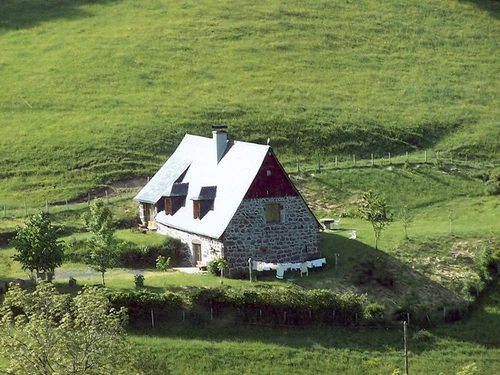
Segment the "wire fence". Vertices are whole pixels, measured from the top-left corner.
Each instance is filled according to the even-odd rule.
[[[31,215],[36,214],[42,211],[49,213],[68,213],[80,211],[89,206],[94,199],[99,198],[105,200],[108,204],[120,201],[132,199],[137,192],[137,188],[127,187],[126,184],[124,188],[112,189],[112,188],[89,192],[84,196],[79,199],[66,199],[62,202],[50,202],[48,199],[43,202],[36,203],[16,202],[11,201],[7,202],[0,202],[0,218],[5,219],[11,219],[27,217]]]
[[[408,152],[403,155],[394,155],[388,152],[383,155],[372,153],[368,156],[361,157],[355,154],[349,156],[343,155],[333,155],[329,157],[322,155],[311,157],[297,156],[293,157],[287,156],[280,157],[282,165],[288,173],[295,174],[319,172],[329,170],[374,167],[382,167],[426,164],[440,167],[455,168],[464,167],[480,169],[491,169],[500,165],[497,161],[488,160],[482,156],[460,153],[443,152],[428,150],[413,152]],[[0,203],[0,218],[8,219],[28,217],[41,211],[52,213],[58,213],[82,210],[95,198],[102,198],[109,203],[121,200],[132,199],[137,192],[137,188],[144,186],[150,178],[139,179],[140,183],[129,186],[124,184],[118,188],[107,188],[89,192],[79,199],[69,198],[63,201],[52,202],[47,199],[43,202],[33,203],[6,201]]]
[[[305,157],[299,156],[283,158],[282,164],[288,173],[319,172],[323,170],[344,169],[370,167],[381,167],[424,164],[433,165],[440,167],[465,167],[479,169],[488,169],[498,167],[499,163],[481,156],[464,153],[443,152],[430,150],[425,150],[402,154],[392,154],[388,152],[382,155],[373,153],[361,156],[355,154],[349,155],[333,155],[329,157],[319,154],[314,157]]]

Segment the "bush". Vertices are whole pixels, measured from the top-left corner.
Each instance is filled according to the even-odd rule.
[[[425,330],[419,330],[414,334],[412,338],[414,342],[421,343],[430,343],[434,341],[435,341],[435,337],[429,331]]]
[[[136,288],[143,288],[144,286],[144,276],[140,274],[136,274],[135,276],[134,274],[134,280]]]
[[[181,240],[167,236],[162,244],[158,246],[145,246],[139,247],[135,244],[131,242],[122,242],[120,246],[120,253],[119,266],[126,268],[156,268],[156,259],[160,256],[171,259],[174,264],[181,260],[182,248]]]
[[[368,305],[367,305],[364,310],[364,316],[368,323],[369,324],[378,324],[383,322],[384,320],[385,307],[382,305],[378,303],[372,303]]]

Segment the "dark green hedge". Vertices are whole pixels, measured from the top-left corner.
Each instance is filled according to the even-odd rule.
[[[110,294],[110,300],[116,308],[123,307],[128,308],[131,323],[146,323],[150,321],[152,308],[156,315],[169,316],[176,316],[178,320],[182,309],[188,317],[195,316],[206,319],[221,318],[229,316],[236,321],[246,323],[279,324],[301,325],[314,324],[332,324],[349,325],[361,323],[363,318],[363,305],[367,297],[351,293],[336,294],[329,290],[303,290],[295,287],[283,288],[253,287],[245,288],[223,287],[192,288],[182,292],[159,294],[144,291],[136,292],[114,292]]]

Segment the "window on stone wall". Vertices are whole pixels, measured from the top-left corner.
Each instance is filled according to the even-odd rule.
[[[278,203],[273,203],[271,204],[266,204],[265,208],[266,216],[266,223],[276,223],[281,222],[281,205]]]

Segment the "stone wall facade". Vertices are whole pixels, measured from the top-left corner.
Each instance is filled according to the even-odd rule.
[[[248,272],[248,258],[258,261],[277,263],[282,262],[299,262],[303,261],[319,252],[319,233],[317,221],[300,196],[287,196],[285,197],[244,199],[227,228],[223,236],[224,246],[224,256],[229,264],[229,276],[236,276]],[[280,222],[266,223],[266,204],[281,204]]]
[[[216,257],[222,256],[223,243],[214,239],[190,233],[171,228],[160,223],[157,223],[157,232],[163,235],[167,235],[171,237],[177,238],[185,245],[185,249],[187,256],[187,260],[191,266],[196,266],[197,259],[196,261],[193,244],[199,244],[201,247],[201,260],[203,264],[205,264],[212,259]]]

